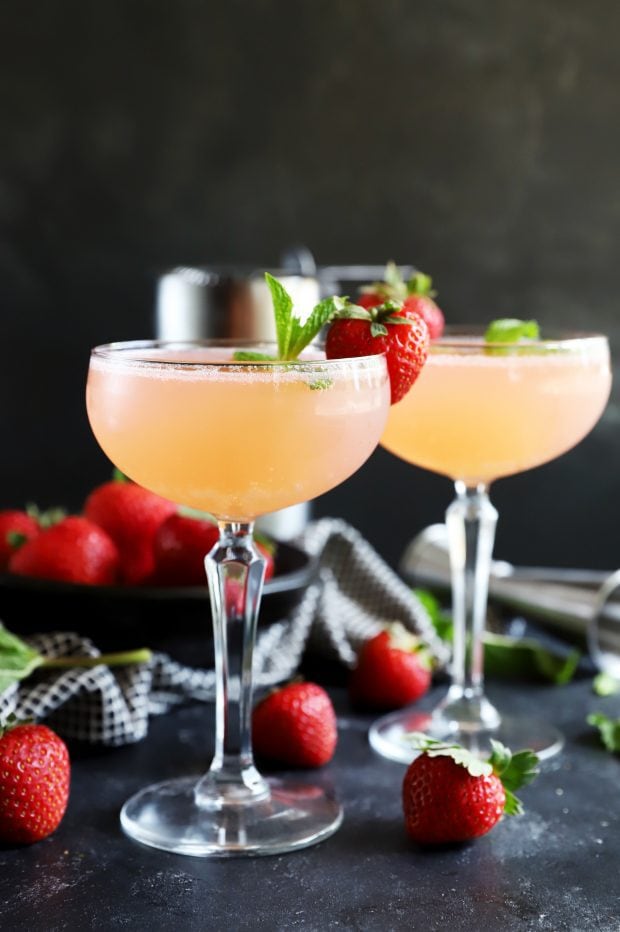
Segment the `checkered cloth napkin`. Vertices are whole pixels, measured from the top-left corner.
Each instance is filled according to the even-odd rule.
[[[317,559],[318,572],[291,617],[269,627],[258,636],[254,657],[254,682],[257,687],[267,687],[291,677],[297,669],[306,647],[340,660],[346,666],[352,666],[360,643],[378,631],[383,621],[399,620],[423,639],[441,665],[447,660],[445,647],[437,638],[429,618],[422,604],[355,528],[337,519],[322,519],[310,525],[296,543]],[[150,663],[112,669],[104,665],[38,673],[0,694],[0,721],[12,712],[18,717],[43,720],[65,737],[114,747],[138,741],[147,735],[149,716],[166,712],[179,702],[215,699],[215,672],[187,667],[162,654],[154,654]],[[100,653],[90,640],[70,631],[29,637],[29,643],[46,656],[96,655]]]

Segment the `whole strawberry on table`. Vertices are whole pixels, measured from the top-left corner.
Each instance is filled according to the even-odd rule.
[[[409,737],[412,747],[421,752],[408,767],[402,785],[402,800],[406,831],[413,840],[424,845],[455,843],[472,840],[489,832],[504,815],[520,815],[523,811],[520,800],[514,795],[516,790],[530,782],[537,776],[538,756],[528,749],[514,754],[498,741],[491,741],[492,752],[488,759],[484,760],[459,745],[432,739],[421,733],[412,733]]]
[[[68,802],[70,778],[70,762],[66,746],[59,736],[45,725],[16,723],[0,728],[0,841],[6,844],[30,844],[44,839],[54,832],[63,818]]]

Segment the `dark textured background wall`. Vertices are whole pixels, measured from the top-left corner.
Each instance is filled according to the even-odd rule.
[[[309,2],[177,0],[54,0],[50,4],[24,0],[0,6],[0,339],[1,505],[64,501],[76,509],[92,484],[110,471],[87,426],[82,395],[89,348],[95,342],[152,335],[154,281],[159,270],[177,263],[240,261],[272,265],[288,244],[305,242],[320,263],[410,261],[434,275],[446,313],[452,321],[482,321],[502,315],[538,317],[543,323],[606,330],[618,350],[620,206],[620,7],[611,0],[313,0]],[[620,566],[619,413],[616,400],[588,441],[556,463],[498,484],[493,495],[501,513],[497,554],[517,561]],[[353,480],[316,503],[315,513],[340,513],[358,525],[391,560],[396,560],[411,533],[440,517],[451,496],[449,483],[406,466],[380,450]]]

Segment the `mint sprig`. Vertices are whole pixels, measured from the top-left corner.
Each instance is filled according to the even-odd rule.
[[[347,299],[336,296],[325,298],[316,305],[304,323],[294,310],[292,298],[283,285],[272,275],[265,273],[265,279],[270,291],[272,300],[278,348],[278,357],[247,351],[236,351],[233,358],[238,361],[291,361],[297,359],[305,347],[313,341],[323,326],[331,320],[348,305]]]
[[[508,344],[517,343],[523,340],[538,340],[540,336],[540,329],[538,323],[534,320],[522,320],[521,319],[499,319],[495,320],[489,324],[485,332],[484,338],[486,343],[495,343]]]
[[[613,753],[620,753],[620,719],[614,719],[600,712],[596,712],[588,715],[587,720],[588,723],[598,728],[602,742],[607,750]]]
[[[571,681],[579,665],[581,654],[575,649],[565,652],[550,650],[532,637],[516,638],[485,631],[483,635],[484,657],[484,666],[486,674],[503,678],[509,676],[545,680],[557,685],[563,685]],[[439,601],[432,592],[425,589],[413,589],[414,593],[426,609],[437,634],[446,643],[451,644],[453,640],[453,625],[451,615],[443,609]]]
[[[77,667],[94,667],[103,664],[109,666],[127,665],[148,662],[151,658],[151,652],[147,649],[142,649],[95,656],[78,656],[46,657],[31,647],[0,624],[0,693],[15,683],[29,676],[37,669],[63,669]]]

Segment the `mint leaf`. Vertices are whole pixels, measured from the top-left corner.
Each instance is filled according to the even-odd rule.
[[[487,328],[484,337],[486,343],[516,343],[524,339],[535,340],[539,339],[540,331],[538,323],[533,320],[526,321],[517,319],[499,319],[492,322]]]
[[[604,697],[616,694],[620,691],[620,680],[607,673],[603,672],[594,677],[592,685],[593,687],[593,691],[599,696]]]
[[[258,352],[250,351],[240,351],[234,351],[233,358],[234,361],[258,361],[263,362],[270,361],[277,362],[277,357],[276,357]]]
[[[568,653],[557,653],[548,649],[533,638],[514,638],[485,631],[483,636],[484,646],[484,662],[485,672],[491,676],[504,677],[508,676],[546,680],[558,685],[563,685],[572,679],[581,659],[580,651],[573,650]],[[428,614],[438,636],[444,641],[451,644],[453,639],[453,624],[450,614],[443,610],[437,598],[430,591],[423,589],[413,589],[414,593],[422,603]]]
[[[309,388],[314,391],[321,390],[325,390],[329,388],[333,385],[333,380],[329,378],[322,379],[318,379],[311,382],[307,384]]]
[[[296,332],[295,340],[291,342],[286,359],[296,359],[302,350],[315,338],[323,326],[331,320],[348,305],[346,299],[335,296],[332,296],[323,300],[316,305],[303,326],[299,323],[299,328]]]
[[[588,715],[587,720],[588,723],[595,726],[599,729],[601,739],[607,750],[613,753],[620,752],[620,719],[613,719],[602,713],[598,712]]]
[[[564,685],[572,679],[581,658],[579,651],[573,650],[567,654],[559,654],[551,651],[532,638],[514,638],[485,631],[484,636],[484,657],[485,673],[499,677],[508,676],[516,676],[536,678],[550,681],[556,685]]]
[[[412,591],[426,610],[433,626],[438,636],[444,641],[451,643],[453,638],[453,623],[450,614],[443,610],[439,601],[430,590],[416,588]]]
[[[291,297],[281,283],[269,273],[265,273],[265,279],[271,293],[274,313],[279,355],[280,359],[286,359],[288,350],[293,334],[293,318],[292,314],[293,302]]]
[[[426,754],[430,757],[447,756],[454,760],[458,765],[462,766],[473,776],[490,776],[493,771],[492,765],[488,762],[482,760],[476,755],[456,743],[447,743],[431,738],[422,732],[412,732],[406,735],[406,740],[414,749]]]
[[[44,657],[30,647],[23,641],[8,631],[5,627],[0,624],[0,693],[16,682],[26,677],[44,663]]]
[[[282,284],[269,273],[265,273],[265,279],[270,290],[273,304],[278,347],[278,359],[284,361],[295,360],[306,346],[316,337],[322,327],[348,306],[347,298],[332,296],[322,300],[314,308],[304,324],[294,312],[292,299]],[[236,359],[242,358],[239,353],[234,355]],[[260,358],[255,354],[254,359]]]

